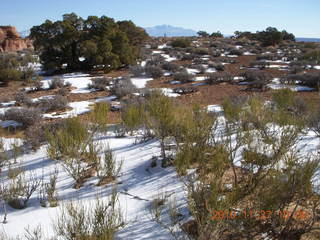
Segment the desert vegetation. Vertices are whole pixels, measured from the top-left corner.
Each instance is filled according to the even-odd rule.
[[[45,22],[32,28],[30,36],[34,43],[35,51],[0,53],[0,200],[0,221],[6,231],[0,239],[64,239],[69,240],[151,239],[226,240],[230,239],[319,240],[319,151],[320,137],[319,88],[320,84],[319,43],[296,42],[293,34],[272,27],[254,32],[237,32],[231,37],[224,37],[220,31],[209,33],[201,30],[195,37],[149,37],[144,30],[130,21],[117,21],[106,16],[90,16],[85,19],[75,14],[64,14],[62,20]],[[26,221],[18,227],[18,217]],[[49,223],[49,216],[55,220]]]

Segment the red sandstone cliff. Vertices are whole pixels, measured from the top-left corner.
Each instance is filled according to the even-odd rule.
[[[22,39],[16,30],[16,28],[11,26],[0,26],[0,52],[13,52],[20,51],[26,49],[33,49],[32,41],[29,39]]]

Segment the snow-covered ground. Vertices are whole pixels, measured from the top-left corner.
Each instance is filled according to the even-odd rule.
[[[159,162],[157,168],[150,168],[150,161],[152,157],[160,154],[159,144],[156,140],[140,144],[135,144],[135,137],[116,138],[110,131],[106,136],[100,137],[95,141],[105,145],[108,144],[115,154],[118,162],[123,160],[123,165],[118,182],[119,202],[121,210],[124,216],[126,225],[122,230],[117,233],[117,239],[171,239],[169,234],[157,224],[151,220],[149,209],[152,200],[163,194],[169,195],[177,201],[177,206],[186,210],[186,204],[185,191],[183,185],[177,176],[173,168],[162,169]],[[59,171],[57,184],[60,202],[58,203],[62,206],[69,201],[81,201],[87,204],[93,204],[98,194],[103,199],[107,199],[111,194],[113,186],[112,185],[100,187],[94,186],[97,182],[97,178],[93,178],[87,182],[83,187],[77,190],[72,188],[74,182],[59,163],[48,159],[46,152],[46,146],[42,146],[38,151],[26,154],[18,158],[18,161],[27,172],[31,172],[38,177],[48,181],[50,175],[56,168]],[[46,236],[48,238],[54,235],[53,228],[53,223],[56,219],[61,208],[44,208],[39,205],[38,192],[33,194],[26,209],[20,210],[11,209],[8,205],[8,223],[1,226],[3,232],[9,236],[14,237],[18,235],[23,236],[27,227],[33,229],[40,225]],[[2,174],[5,175],[7,171],[6,168]],[[3,212],[1,212],[0,218],[3,218]]]
[[[152,78],[131,78],[131,82],[135,85],[136,88],[145,88],[148,81],[152,81],[154,79]]]
[[[70,74],[66,74],[49,77],[45,78],[42,82],[43,82],[43,87],[44,89],[48,89],[50,83],[54,77],[59,77],[66,83],[70,83],[72,87],[77,88],[73,90],[72,89],[71,93],[89,93],[93,91],[92,89],[88,89],[88,84],[90,84],[93,82],[91,81],[93,77],[91,75],[83,73],[68,73]]]

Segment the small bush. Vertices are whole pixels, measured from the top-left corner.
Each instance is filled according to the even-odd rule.
[[[65,87],[60,88],[57,92],[57,94],[63,96],[67,96],[69,93],[69,89]]]
[[[145,69],[146,75],[148,76],[156,79],[161,77],[163,76],[163,72],[161,68],[160,67],[152,66],[147,66]]]
[[[164,70],[172,72],[177,72],[179,70],[180,66],[177,64],[169,62],[167,62],[163,64],[162,67]]]
[[[30,147],[34,150],[38,149],[41,145],[45,143],[46,139],[45,133],[46,131],[51,132],[55,132],[60,128],[63,123],[63,121],[59,121],[50,123],[43,124],[45,123],[39,123],[31,126],[26,129],[25,134],[25,140],[27,145],[32,146]]]
[[[109,111],[110,108],[108,103],[104,102],[100,102],[95,104],[92,111],[90,112],[89,117],[94,126],[94,132],[97,131],[105,131],[107,127]]]
[[[185,48],[190,47],[191,43],[191,41],[185,38],[181,38],[174,40],[171,44],[172,47],[177,48]]]
[[[184,83],[191,82],[193,78],[193,76],[186,71],[182,71],[184,72],[179,72],[174,74],[173,77],[174,80],[177,81],[181,81],[179,82]]]
[[[216,84],[218,84],[224,82],[232,82],[233,78],[233,77],[230,73],[226,72],[219,72],[215,73],[211,73],[206,75],[206,79],[207,83],[211,85]]]
[[[101,78],[97,78],[90,80],[93,82],[87,86],[89,87],[87,88],[95,89],[99,91],[103,91],[107,90],[107,86],[109,86],[112,79],[111,78],[103,77]]]
[[[245,80],[245,81],[249,82],[248,87],[249,91],[251,89],[256,89],[260,90],[265,91],[268,83],[270,83],[270,82],[272,78],[270,74],[266,72],[262,71],[254,70],[250,70],[243,73],[242,77],[243,76]]]
[[[59,170],[55,169],[54,173],[51,174],[50,178],[48,183],[44,183],[42,184],[42,188],[40,194],[41,197],[40,202],[43,207],[48,207],[46,206],[53,207],[57,207],[58,205],[58,200],[59,202],[57,188],[58,171]]]
[[[116,81],[112,87],[111,89],[111,93],[115,95],[119,98],[121,98],[130,94],[134,93],[136,90],[135,86],[132,83],[130,78],[126,77]]]
[[[41,118],[41,112],[37,109],[31,109],[21,108],[17,109],[13,108],[6,111],[1,117],[4,120],[13,120],[17,122],[22,123],[25,128],[26,126],[26,128],[33,125],[33,124],[37,124],[40,122]]]
[[[31,106],[33,103],[31,99],[29,98],[25,92],[20,92],[15,95],[15,100],[18,105],[22,105]]]
[[[9,183],[8,187],[7,187],[5,192],[4,197],[6,201],[12,208],[19,209],[23,209],[27,207],[28,206],[28,202],[33,193],[36,191],[40,184],[40,180],[37,179],[34,175],[30,175],[30,177],[27,181],[25,174],[21,174],[16,178],[12,179],[11,183]]]
[[[64,87],[64,81],[59,77],[55,77],[50,81],[49,85],[49,89],[55,89]]]
[[[57,95],[52,98],[44,98],[40,100],[39,101],[37,104],[40,109],[42,109],[42,111],[46,112],[61,111],[66,109],[68,105],[68,99],[65,97],[61,95]]]
[[[239,49],[231,49],[229,53],[231,55],[235,55],[239,56],[243,55],[243,51]]]
[[[77,203],[73,202],[68,203],[61,211],[61,213],[54,225],[56,232],[60,239],[69,240],[83,240],[87,239],[98,240],[111,240],[115,239],[115,233],[124,226],[123,218],[120,209],[117,204],[118,202],[118,194],[114,190],[108,202],[103,201],[97,198],[96,202],[88,207],[78,202]]]
[[[122,165],[122,160],[119,165],[117,165],[115,156],[114,155],[112,151],[108,146],[106,150],[104,151],[103,158],[101,157],[98,158],[97,169],[97,175],[99,179],[98,186],[100,186],[113,182],[118,176],[120,172]]]
[[[144,67],[140,66],[132,66],[131,68],[130,66],[130,71],[134,76],[135,77],[140,77],[144,75],[144,71],[145,71]]]
[[[37,79],[34,83],[35,91],[41,91],[43,87],[43,82],[39,79]]]

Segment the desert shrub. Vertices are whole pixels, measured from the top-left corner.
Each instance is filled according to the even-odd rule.
[[[79,118],[71,118],[65,120],[59,129],[54,132],[46,131],[46,137],[48,142],[48,146],[47,150],[48,156],[52,159],[58,160],[62,165],[66,171],[75,181],[74,188],[80,188],[88,178],[92,177],[94,173],[95,165],[97,161],[98,155],[98,150],[93,142],[93,137],[91,132],[90,134],[87,124],[83,123]]]
[[[15,100],[18,105],[22,105],[31,106],[33,103],[31,99],[29,98],[25,92],[22,91],[18,93],[15,96]]]
[[[145,71],[146,75],[152,78],[159,78],[163,76],[163,72],[161,68],[156,66],[146,66]]]
[[[314,64],[319,64],[320,62],[320,50],[316,50],[312,51],[308,53],[306,53],[303,57],[304,60],[306,60],[316,63]]]
[[[69,202],[65,207],[61,209],[61,213],[58,217],[54,225],[56,234],[63,240],[83,240],[87,239],[98,240],[113,240],[117,231],[124,226],[122,214],[118,205],[118,195],[114,189],[109,201],[103,201],[98,198],[90,207],[88,207],[81,203],[77,202]]]
[[[171,42],[171,46],[175,48],[186,48],[190,46],[191,45],[191,41],[188,39],[184,38],[180,38],[178,39],[177,39]]]
[[[41,91],[43,87],[43,82],[40,80],[42,80],[39,76],[34,82],[35,91]]]
[[[180,66],[177,64],[169,62],[165,62],[162,66],[163,69],[167,71],[173,72],[177,72],[179,70]]]
[[[247,82],[262,81],[267,82],[271,80],[271,77],[267,72],[255,70],[246,70],[242,75]]]
[[[173,130],[174,120],[174,107],[173,103],[171,99],[165,96],[161,92],[155,91],[147,98],[146,105],[146,109],[148,117],[150,122],[151,128],[160,142],[161,152],[161,156],[163,160],[162,164],[165,166],[168,159],[167,158],[165,148],[165,139],[170,136]]]
[[[126,130],[130,132],[130,135],[133,135],[133,131],[137,130],[141,125],[142,127],[144,114],[142,111],[142,108],[134,104],[130,104],[122,110],[122,114],[121,115],[123,123],[126,129]]]
[[[197,57],[199,57],[195,54],[191,53],[192,54],[185,54],[182,56],[182,60],[185,61],[192,60],[196,58]]]
[[[32,109],[20,108],[11,108],[13,109],[9,109],[0,117],[4,120],[13,120],[17,122],[22,123],[25,128],[26,128],[34,124],[38,124],[41,119],[41,113],[38,109],[30,108]]]
[[[59,129],[63,123],[63,121],[55,121],[57,122],[45,123],[39,123],[28,127],[25,131],[25,143],[29,146],[34,150],[38,149],[40,146],[46,142],[46,134],[45,136],[46,131],[53,133]]]
[[[114,154],[108,145],[105,151],[104,149],[103,157],[98,157],[97,170],[96,168],[98,179],[99,177],[99,181],[97,185],[100,186],[113,182],[118,176],[120,172],[122,165],[122,160],[118,165]]]
[[[9,179],[15,179],[21,174],[25,172],[25,169],[21,167],[18,167],[12,168],[10,165],[8,169],[8,173],[7,175]]]
[[[17,178],[12,179],[5,191],[4,198],[9,205],[13,208],[18,209],[23,209],[27,207],[28,206],[28,202],[33,193],[37,190],[40,185],[40,180],[39,180],[32,174],[30,174],[29,179],[26,179],[26,177],[24,173],[22,173],[17,176]]]
[[[15,81],[19,81],[20,80],[22,75],[20,71],[13,69],[0,69],[0,83],[4,86],[8,86],[9,82]]]
[[[195,54],[202,55],[209,55],[209,50],[206,48],[197,48],[193,51]]]
[[[304,48],[315,49],[319,46],[315,43],[313,42],[308,42],[304,44]]]
[[[259,68],[261,70],[265,69],[270,66],[270,63],[265,61],[255,61],[250,63],[250,67]]]
[[[95,89],[99,91],[103,91],[107,90],[107,86],[109,86],[112,79],[110,78],[104,77],[100,77],[102,78],[95,78],[91,80],[93,82],[87,86],[89,87],[87,88]]]
[[[230,73],[226,72],[215,72],[217,73],[212,73],[206,74],[206,82],[211,85],[214,84],[218,84],[224,82],[232,82],[233,78],[233,77]]]
[[[316,72],[314,73],[308,73],[300,75],[300,84],[306,86],[314,88],[319,89],[320,81],[320,73]]]
[[[176,81],[180,81],[182,83],[186,83],[192,81],[193,77],[193,76],[186,71],[182,71],[182,72],[175,73],[173,76],[173,79]]]
[[[100,102],[95,104],[92,111],[90,112],[89,117],[90,121],[93,123],[94,127],[94,128],[93,132],[100,131],[105,131],[107,127],[108,121],[108,117],[110,108],[108,103],[104,102]]]
[[[282,89],[274,92],[272,96],[272,100],[275,104],[276,107],[280,109],[287,110],[292,106],[293,106],[295,99],[295,94],[292,90],[288,89]]]
[[[303,74],[290,74],[281,78],[281,83],[294,85],[297,84],[307,86],[312,88],[319,89],[320,79],[320,74],[318,73],[307,73]]]
[[[49,89],[53,89],[62,88],[64,85],[64,81],[59,77],[54,77],[49,83]]]
[[[43,98],[41,99],[36,103],[39,108],[43,111],[45,112],[60,111],[65,110],[68,106],[68,99],[65,97],[61,95],[56,95],[52,98]]]
[[[295,65],[297,64],[293,65],[290,67],[290,74],[296,74],[300,73],[304,71],[304,68],[300,65]]]
[[[202,64],[198,64],[200,65],[195,65],[192,67],[196,69],[200,72],[198,73],[201,74],[205,73],[206,69]]]
[[[59,199],[58,200],[57,183],[58,175],[58,171],[56,168],[55,171],[52,173],[51,173],[49,181],[46,183],[42,183],[40,194],[41,198],[40,197],[40,202],[41,206],[46,207],[57,207]]]
[[[248,86],[247,90],[251,90],[251,89],[255,90],[257,89],[263,91],[267,90],[267,85],[272,79],[271,75],[268,73],[263,71],[255,70],[247,70],[249,71],[245,71],[242,75],[243,76],[245,81],[249,82],[247,86]]]
[[[139,65],[135,66],[131,66],[130,68],[130,72],[135,76],[133,77],[139,77],[143,76],[145,71],[144,67],[143,67]]]
[[[194,93],[198,91],[199,90],[195,87],[191,86],[185,86],[181,87],[175,88],[173,90],[174,92],[182,95]]]
[[[164,57],[163,56],[159,54],[154,54],[156,55],[152,55],[150,60],[148,60],[145,67],[150,66],[160,66],[164,63],[166,62]]]
[[[57,95],[66,96],[69,94],[69,89],[67,87],[63,87],[61,88],[57,91]]]
[[[209,64],[209,67],[213,68],[220,72],[224,71],[225,70],[225,66],[221,63],[215,63],[213,64]]]
[[[232,48],[229,52],[230,55],[235,55],[239,56],[243,55],[243,51],[242,50],[233,48],[233,50]]]
[[[119,98],[121,98],[130,94],[134,93],[136,90],[135,86],[132,83],[130,78],[126,77],[121,79],[120,79],[116,81],[115,82],[113,86],[111,88],[111,93],[115,95]]]

